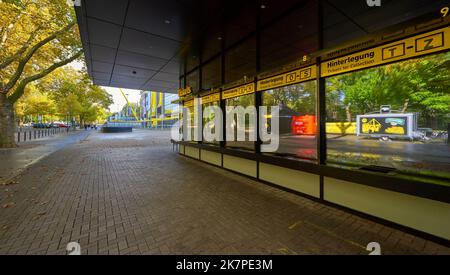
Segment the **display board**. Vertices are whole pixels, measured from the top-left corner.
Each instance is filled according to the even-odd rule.
[[[257,91],[261,91],[275,88],[290,85],[307,81],[315,79],[317,75],[316,65],[300,69],[268,78],[257,81]]]
[[[353,54],[334,59],[321,63],[321,77],[325,77],[375,66],[392,62],[420,56],[427,54],[450,49],[450,27],[444,28],[418,35],[391,43]]]
[[[248,94],[254,93],[255,91],[255,83],[251,83],[243,85],[230,89],[222,91],[222,99],[227,99],[236,97]]]
[[[357,115],[357,136],[363,136],[380,137],[384,136],[397,137],[406,137],[413,138],[413,131],[416,127],[415,124],[416,122],[415,115],[411,113],[404,114],[396,113],[389,113],[385,114],[379,114]]]
[[[201,97],[202,100],[202,104],[207,104],[212,102],[216,102],[220,100],[220,93],[215,93],[211,94]]]

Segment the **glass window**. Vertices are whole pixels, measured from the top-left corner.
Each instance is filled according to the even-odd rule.
[[[178,99],[178,95],[174,94],[164,94],[164,114],[163,127],[167,128],[170,127],[175,124],[178,120],[179,111],[178,107],[179,107],[177,103],[173,103],[174,101]]]
[[[327,163],[332,164],[359,167],[370,170],[380,166],[389,168],[384,172],[393,172],[412,176],[423,175],[450,180],[450,161],[448,131],[450,120],[450,76],[449,72],[450,52],[403,61],[397,63],[331,77],[326,79],[326,99]]]
[[[235,135],[234,141],[226,141],[226,147],[233,148],[249,150],[254,150],[254,141],[248,141],[250,136],[256,129],[251,129],[249,126],[249,118],[246,114],[245,121],[245,125],[240,125],[236,124],[240,121],[235,115],[234,121]],[[226,106],[233,106],[235,107],[240,106],[245,109],[249,106],[255,106],[255,94],[244,95],[239,97],[227,99],[226,102]],[[245,137],[246,141],[237,141],[237,128],[245,129]],[[226,118],[226,111],[224,111],[224,115]]]
[[[308,55],[318,50],[318,11],[317,2],[310,1],[305,3],[303,7],[289,14],[265,30],[261,34],[261,67],[262,71],[270,70],[293,62],[301,59],[304,55]]]
[[[387,28],[430,13],[438,12],[444,6],[443,1],[415,0],[406,0],[382,1],[382,6],[374,8],[367,5],[366,1],[356,0],[331,0],[327,1],[323,1],[324,13],[324,40],[325,48],[331,47],[368,34]]]
[[[279,155],[307,160],[317,160],[317,140],[316,131],[317,127],[316,114],[316,80],[303,83],[287,86],[262,92],[263,106],[268,106],[268,114],[270,114],[270,106],[279,106],[279,127],[280,139],[279,147],[275,154]],[[268,119],[266,127],[270,127],[270,119]]]
[[[225,82],[228,83],[236,81],[244,78],[244,76],[249,78],[253,77],[256,73],[256,39],[254,36],[235,47],[226,52],[225,57]]]
[[[256,6],[254,1],[230,0],[225,1],[226,16],[225,21],[226,21],[225,28],[225,46],[228,47],[232,45],[256,30],[256,23],[257,19]]]
[[[194,121],[194,109],[193,102],[189,101],[185,103],[184,108],[187,108],[185,109],[189,110],[189,117],[186,118],[187,128],[187,134],[186,138],[187,138],[185,141],[196,143],[196,141],[194,139],[195,124]]]
[[[215,115],[213,114],[211,114],[207,117],[203,117],[203,126],[204,128],[207,123],[213,123],[212,129],[209,130],[213,133],[215,133],[215,128],[216,126],[214,122],[215,120]],[[205,108],[212,106],[220,106],[219,101],[215,101],[213,102],[207,103],[202,105],[202,110],[204,115],[204,113]],[[206,143],[217,145],[219,145],[220,141],[217,141],[209,142],[204,139],[203,138],[203,142]]]
[[[186,76],[186,85],[190,87],[192,87],[191,88],[193,92],[197,92],[200,89],[199,84],[199,70],[194,70],[196,71],[192,72]]]
[[[203,64],[202,71],[202,89],[207,90],[218,87],[221,83],[221,59],[220,57],[215,59],[204,65]]]

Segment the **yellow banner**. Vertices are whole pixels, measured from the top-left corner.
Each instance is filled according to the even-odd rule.
[[[261,91],[275,88],[294,84],[302,82],[311,80],[316,78],[317,74],[316,65],[300,69],[290,72],[276,76],[257,81],[257,91]]]
[[[392,43],[367,50],[321,63],[321,76],[324,77],[375,66],[395,61],[416,57],[427,54],[448,49],[450,49],[450,27],[444,28],[398,41]]]
[[[184,107],[193,107],[194,105],[194,99],[184,102]]]
[[[249,83],[235,88],[223,91],[222,92],[222,99],[227,99],[244,95],[254,93],[255,91],[255,84],[253,83]]]
[[[188,87],[184,89],[179,89],[178,92],[179,97],[182,97],[188,95],[192,93],[192,91],[190,87]]]
[[[207,104],[212,102],[216,102],[220,100],[220,93],[212,93],[214,94],[207,95],[202,97],[202,104]]]

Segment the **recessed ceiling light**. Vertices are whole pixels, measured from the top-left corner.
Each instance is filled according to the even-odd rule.
[[[167,19],[163,22],[166,24],[170,24],[172,22],[168,19]]]
[[[221,38],[220,36],[216,39],[221,40],[222,40],[222,36]]]
[[[261,7],[261,9],[265,9],[266,7],[266,5],[262,4]]]

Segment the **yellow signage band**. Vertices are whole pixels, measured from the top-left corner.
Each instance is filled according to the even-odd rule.
[[[187,101],[186,101],[183,106],[186,107],[190,107],[194,106],[194,99],[191,100]]]
[[[331,60],[321,63],[321,77],[325,77],[375,66],[401,60],[417,57],[431,53],[450,49],[450,27],[440,29],[419,35],[418,35],[360,52]]]
[[[191,87],[187,87],[184,89],[179,89],[178,92],[179,97],[183,97],[192,93],[192,91]]]
[[[204,96],[200,99],[202,99],[202,104],[207,104],[213,102],[220,101],[220,93],[214,93],[216,94],[212,94],[205,96]]]
[[[255,92],[255,83],[251,83],[247,84],[230,89],[222,92],[222,99],[227,99],[236,97],[253,93]]]
[[[317,72],[316,65],[314,65],[309,67],[300,69],[283,74],[276,76],[260,80],[257,83],[257,91],[261,91],[280,87],[299,83],[315,79],[317,76]]]

